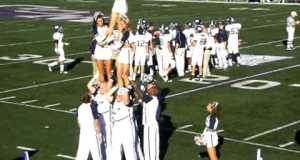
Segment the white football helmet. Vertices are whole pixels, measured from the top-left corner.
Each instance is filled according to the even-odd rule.
[[[293,17],[297,17],[298,15],[296,11],[293,11],[289,14]]]

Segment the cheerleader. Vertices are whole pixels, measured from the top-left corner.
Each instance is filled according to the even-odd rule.
[[[94,53],[94,57],[96,60],[98,72],[98,78],[100,82],[108,81],[111,77],[112,63],[112,51],[108,46],[108,44],[103,42],[103,40],[105,37],[106,32],[108,31],[108,27],[104,24],[104,21],[103,14],[99,14],[96,19],[95,21],[97,34],[95,36],[96,44]],[[104,71],[105,69],[105,73]]]
[[[210,160],[218,160],[217,152],[216,148],[218,144],[218,140],[217,129],[219,122],[219,118],[218,120],[219,115],[220,107],[218,102],[214,101],[209,103],[208,104],[206,108],[209,114],[206,118],[205,126],[204,130],[200,136],[195,136],[194,139],[196,144],[202,146],[206,146],[208,154]]]
[[[119,87],[129,87],[129,73],[130,53],[132,49],[132,42],[133,44],[132,36],[129,29],[129,20],[127,16],[121,16],[120,24],[119,22],[118,25],[118,29],[114,34],[114,44],[112,47],[119,52],[117,60],[117,82]]]
[[[111,18],[109,26],[109,31],[108,29],[107,36],[113,35],[112,34],[114,29],[116,25],[117,24],[122,20],[121,16],[127,16],[128,9],[128,5],[127,0],[115,0],[112,8]]]

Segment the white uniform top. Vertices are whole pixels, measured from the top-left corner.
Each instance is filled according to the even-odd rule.
[[[78,116],[78,120],[80,127],[80,133],[84,133],[96,135],[96,132],[94,124],[94,119],[92,114],[91,105],[90,103],[84,103],[80,105],[77,112]]]
[[[215,37],[218,32],[218,29],[216,28],[208,28],[208,34],[206,46],[208,48],[212,48],[213,49],[214,48],[216,44],[215,41]]]
[[[194,36],[193,40],[196,44],[195,48],[196,47],[204,47],[206,44],[208,36],[208,34],[204,32],[200,32],[202,33],[196,33]]]
[[[147,48],[148,44],[151,39],[148,38],[150,37],[144,34],[142,35],[138,34],[134,36],[133,40],[137,48]]]
[[[101,27],[97,27],[97,34],[95,36],[96,41],[98,42],[102,42],[105,37],[106,37],[106,33],[108,32],[108,27],[107,26],[103,26]]]
[[[131,113],[130,113],[132,110],[122,102],[119,102],[115,101],[113,105],[112,116],[113,121],[117,122],[120,121],[127,119],[129,119],[131,115]]]
[[[229,33],[228,37],[228,43],[230,43],[229,41],[238,42],[239,38],[239,32],[241,28],[242,27],[240,23],[235,23],[227,25],[226,24],[225,30]]]
[[[187,43],[189,47],[191,45],[191,41],[192,37],[195,33],[195,30],[193,28],[189,28],[184,30],[183,29],[183,33],[187,39]]]
[[[155,96],[150,97],[153,99],[148,102],[149,103],[143,102],[143,125],[156,124],[158,123],[159,115],[159,102],[157,97]]]
[[[218,118],[214,117],[213,117],[209,115],[209,116],[206,117],[205,128],[205,132],[216,132],[218,125]]]
[[[161,37],[160,38],[161,48],[164,50],[169,50],[168,47],[169,49],[169,45],[172,39],[172,38],[171,34],[163,34],[159,36]]]
[[[63,41],[63,35],[64,37],[63,33],[57,32],[56,31],[53,35],[53,40],[54,40],[58,41],[57,48],[59,49],[63,49],[64,44]]]
[[[290,17],[287,17],[287,24],[286,28],[289,29],[294,29],[296,24],[295,20],[292,16],[288,16]]]
[[[97,108],[98,112],[102,114],[106,114],[110,112],[111,103],[107,100],[106,96],[99,94],[97,94],[94,99],[97,103],[98,104]]]

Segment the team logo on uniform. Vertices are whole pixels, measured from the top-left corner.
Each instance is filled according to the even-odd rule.
[[[89,11],[85,11],[69,10],[61,9],[58,7],[52,6],[32,5],[0,5],[0,17],[11,17],[24,18],[49,20],[56,21],[61,20],[65,21],[74,22],[91,23],[93,19],[92,15],[94,14]]]

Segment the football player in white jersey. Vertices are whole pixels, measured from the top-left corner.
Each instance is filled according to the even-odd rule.
[[[149,83],[146,87],[147,94],[144,96],[143,101],[143,115],[144,137],[143,135],[144,141],[143,140],[144,144],[143,150],[144,149],[145,160],[159,160],[159,131],[159,126],[158,122],[160,114],[160,112],[159,101],[157,96],[158,92],[158,88],[156,84],[154,83]]]
[[[192,45],[194,48],[192,54],[192,71],[191,75],[190,80],[202,80],[201,75],[202,77],[203,69],[202,71],[203,63],[204,50],[207,40],[208,36],[203,26],[197,26],[196,28],[196,32],[193,38]],[[198,75],[196,75],[196,68],[198,65]]]
[[[218,34],[216,36],[217,42],[217,46],[216,51],[218,59],[218,66],[215,66],[219,69],[227,69],[228,67],[227,57],[228,55],[226,47],[227,46],[227,42],[228,38],[227,33],[224,26],[224,22],[219,22],[218,25]]]
[[[54,28],[54,33],[52,37],[53,37],[54,47],[54,51],[58,57],[58,60],[53,62],[49,64],[48,63],[48,68],[51,73],[52,71],[52,67],[59,65],[60,67],[60,74],[66,74],[69,72],[65,71],[65,67],[64,64],[65,58],[64,45],[68,45],[63,42],[64,33],[63,35],[63,27],[61,26],[56,25]]]
[[[211,55],[215,55],[216,45],[216,41],[215,37],[218,31],[218,30],[215,26],[213,22],[213,20],[207,29],[207,35],[208,33],[207,41],[205,45],[205,48],[203,60],[203,78],[210,75],[209,60],[210,62]]]
[[[112,51],[108,44],[103,42],[103,40],[105,37],[108,30],[108,28],[104,23],[104,19],[103,14],[99,14],[96,19],[96,26],[97,34],[95,35],[95,39],[97,42],[96,47],[95,45],[94,57],[96,60],[97,65],[98,73],[99,78],[98,78],[101,83],[105,81],[109,81],[110,77],[111,79],[112,61]]]
[[[97,119],[94,119],[91,106],[91,96],[89,92],[86,92],[81,99],[82,103],[79,107],[77,113],[78,124],[80,129],[79,143],[75,160],[87,160],[89,155],[90,152],[91,154],[93,159],[96,160],[100,160],[101,158],[99,141],[98,140],[98,136],[96,136],[100,134],[100,127]]]
[[[191,71],[191,61],[192,49],[193,49],[191,45],[192,39],[195,33],[195,29],[192,27],[192,23],[190,21],[188,24],[187,22],[185,29],[183,31],[184,34],[187,39],[187,46],[188,44],[186,51],[186,57],[187,67],[188,71]]]
[[[169,74],[173,68],[175,68],[174,58],[173,54],[171,50],[171,45],[172,37],[169,31],[169,27],[164,27],[162,34],[160,36],[160,48],[162,49],[158,51],[161,53],[159,53],[162,58],[162,64],[161,62],[162,68],[161,66],[162,72],[162,78],[165,82],[169,82]]]
[[[185,51],[187,47],[187,39],[183,32],[182,31],[181,27],[178,24],[177,28],[177,32],[175,36],[175,51],[176,69],[179,77],[183,77],[185,72],[184,73],[185,65]]]
[[[131,115],[132,115],[132,111],[131,106],[132,108],[132,103],[129,98],[128,91],[126,88],[119,88],[117,94],[116,99],[113,105],[112,116],[113,121],[112,140],[112,160],[121,160],[122,158],[122,149],[123,151],[126,159],[131,160],[137,160],[137,156],[135,140],[136,136],[134,130],[135,132],[133,121]]]
[[[135,65],[134,69],[133,80],[137,79],[136,78],[137,72],[140,67],[140,80],[142,80],[143,81],[145,70],[146,57],[149,56],[149,44],[151,39],[144,33],[146,32],[140,25],[137,30],[137,32],[135,36],[134,37],[135,55]]]
[[[239,65],[240,63],[239,45],[239,33],[242,27],[243,26],[239,23],[237,23],[235,22],[233,17],[229,17],[231,18],[228,18],[228,23],[225,28],[225,29],[228,33],[228,41],[227,45],[228,55],[228,62],[231,67],[233,62]]]
[[[300,22],[299,20],[296,20],[296,18],[298,15],[296,11],[291,11],[289,17],[288,15],[286,22],[287,20],[287,24],[286,29],[288,35],[287,42],[287,46],[286,50],[289,51],[294,50],[294,44],[293,46],[294,41],[294,37],[296,25],[298,25]]]

